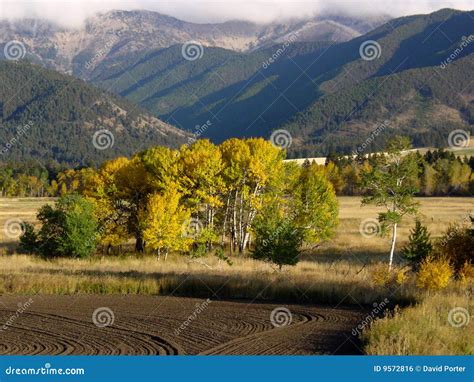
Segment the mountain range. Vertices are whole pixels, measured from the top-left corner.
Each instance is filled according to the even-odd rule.
[[[9,41],[21,41],[25,46],[27,59],[45,66],[87,79],[90,73],[90,69],[106,58],[120,60],[145,51],[169,47],[176,44],[182,44],[193,40],[207,47],[219,47],[236,51],[250,51],[284,41],[290,36],[294,36],[295,41],[346,41],[365,33],[389,19],[387,15],[357,17],[327,15],[303,19],[288,20],[280,23],[260,24],[243,21],[233,21],[211,24],[198,24],[187,22],[155,12],[142,10],[132,11],[114,10],[88,18],[81,28],[66,28],[47,20],[23,19],[14,21],[0,20],[0,45]],[[94,65],[87,65],[91,58],[95,58]]]
[[[114,11],[89,19],[80,31],[71,31],[43,21],[16,23],[0,22],[0,47],[11,41],[20,41],[24,47],[24,59],[83,79],[64,78],[88,94],[113,100],[109,114],[118,104],[124,110],[135,110],[145,120],[154,122],[148,131],[167,131],[166,139],[173,145],[189,139],[189,132],[219,142],[230,137],[261,136],[268,138],[276,129],[285,129],[293,138],[288,150],[291,157],[326,154],[330,151],[349,152],[362,143],[376,129],[380,137],[370,142],[371,149],[378,149],[387,136],[400,132],[412,137],[417,146],[446,146],[448,133],[454,129],[474,130],[474,12],[445,9],[427,15],[417,15],[392,19],[385,16],[366,18],[327,16],[262,25],[239,21],[204,25],[188,23],[153,12],[143,11]],[[10,63],[0,65],[7,79],[10,71],[29,70],[32,77],[41,68],[30,64]],[[71,145],[70,158],[64,153],[52,156],[67,162],[78,162]],[[5,123],[28,118],[8,115]],[[98,124],[91,115],[85,112],[87,124]],[[136,130],[132,122],[123,128],[131,134]],[[122,155],[138,147],[129,142]],[[61,76],[66,76],[48,71],[47,78]],[[36,94],[34,100],[40,104],[44,97]],[[158,142],[159,134],[146,142]],[[68,99],[74,104],[81,101],[73,97]],[[101,159],[89,153],[94,161]],[[99,91],[84,81],[104,90]]]
[[[294,144],[290,149],[294,155],[308,155],[323,154],[330,148],[347,151],[370,132],[378,122],[393,119],[392,126],[416,138],[415,144],[446,145],[445,132],[454,127],[465,128],[472,125],[472,88],[468,86],[473,78],[471,67],[474,44],[468,44],[455,56],[460,63],[441,69],[440,64],[456,50],[466,36],[474,35],[473,12],[443,10],[432,14],[406,17],[393,20],[364,35],[346,42],[292,42],[260,49],[252,52],[237,52],[219,48],[204,47],[201,58],[191,61],[183,59],[181,46],[176,45],[163,49],[149,51],[141,57],[118,63],[112,59],[102,61],[95,69],[90,80],[99,86],[124,96],[170,123],[187,130],[198,129],[209,120],[212,124],[205,135],[218,142],[230,137],[257,136],[269,137],[273,130],[282,126],[293,134]],[[360,48],[366,41],[373,45],[375,56],[362,58]],[[404,110],[399,110],[402,100],[411,100]],[[331,145],[324,144],[329,134]],[[338,134],[330,133],[336,126]],[[445,80],[451,87],[441,84]]]

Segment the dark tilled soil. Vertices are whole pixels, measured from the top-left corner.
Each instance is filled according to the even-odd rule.
[[[0,354],[84,355],[103,354],[151,355],[196,354],[302,354],[357,354],[361,352],[357,339],[351,334],[352,328],[359,324],[367,312],[353,307],[308,306],[242,302],[216,301],[207,302],[203,299],[147,296],[89,295],[70,296],[31,296],[32,301],[26,309],[19,309],[19,305],[28,301],[30,296],[0,296]],[[103,307],[111,308],[114,318],[113,324],[99,328],[92,320],[94,310]],[[272,324],[271,316],[273,309],[284,307],[291,312],[291,323],[285,311],[279,316],[287,325],[276,327]],[[108,317],[106,312],[102,317],[106,323]]]

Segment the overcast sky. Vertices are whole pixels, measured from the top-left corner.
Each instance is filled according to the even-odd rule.
[[[382,13],[398,16],[419,13],[426,13],[446,7],[466,10],[473,9],[473,0],[311,0],[205,0],[132,0],[128,1],[118,0],[31,0],[27,1],[19,0],[0,0],[0,18],[42,17],[52,20],[63,25],[77,26],[81,24],[85,18],[95,13],[116,9],[130,10],[135,9],[144,9],[156,11],[188,21],[199,22],[219,22],[234,19],[240,19],[258,22],[270,22],[280,19],[309,16],[326,12],[354,14],[378,14]]]

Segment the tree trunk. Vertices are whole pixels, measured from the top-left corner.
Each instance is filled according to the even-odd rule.
[[[140,236],[142,235],[138,235],[136,236],[135,251],[138,252],[144,252],[144,242],[142,237]]]
[[[240,252],[244,252],[246,248],[249,238],[250,234],[249,232],[245,232],[243,241],[241,245],[241,249]]]
[[[389,263],[389,271],[391,271],[393,262],[393,259],[395,247],[397,232],[397,224],[396,222],[393,226],[392,237],[391,247]]]
[[[226,231],[227,227],[227,223],[230,205],[230,196],[231,194],[230,191],[227,199],[224,217],[223,222],[223,229],[222,234],[221,245],[224,246],[225,244]]]
[[[242,244],[244,239],[243,226],[244,222],[243,221],[243,209],[244,207],[243,192],[240,197],[239,209],[238,224],[238,237],[237,239],[239,251],[241,254],[243,251]]]
[[[249,206],[249,211],[247,215],[247,218],[243,227],[243,241],[241,245],[241,252],[245,251],[248,242],[250,237],[249,229],[251,226],[254,218],[256,214],[256,209]],[[257,183],[254,190],[252,199],[254,200],[257,197],[259,189],[259,185]],[[251,205],[251,200],[250,203]]]
[[[224,218],[222,229],[222,234],[221,245],[224,246],[225,241],[225,237],[227,233],[227,220],[229,215],[230,199],[230,191],[229,194],[227,197],[227,201],[225,205],[225,209]]]
[[[232,223],[231,244],[231,253],[235,252],[236,248],[237,236],[237,206],[238,190],[235,191],[235,192],[232,215]]]

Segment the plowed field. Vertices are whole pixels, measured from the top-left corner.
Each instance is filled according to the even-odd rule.
[[[360,352],[357,340],[351,333],[353,327],[358,325],[367,312],[350,307],[311,306],[221,301],[208,301],[200,299],[146,296],[121,296],[78,295],[74,296],[30,296],[0,296],[0,354],[84,355],[103,354],[152,355],[203,354],[356,354]]]

